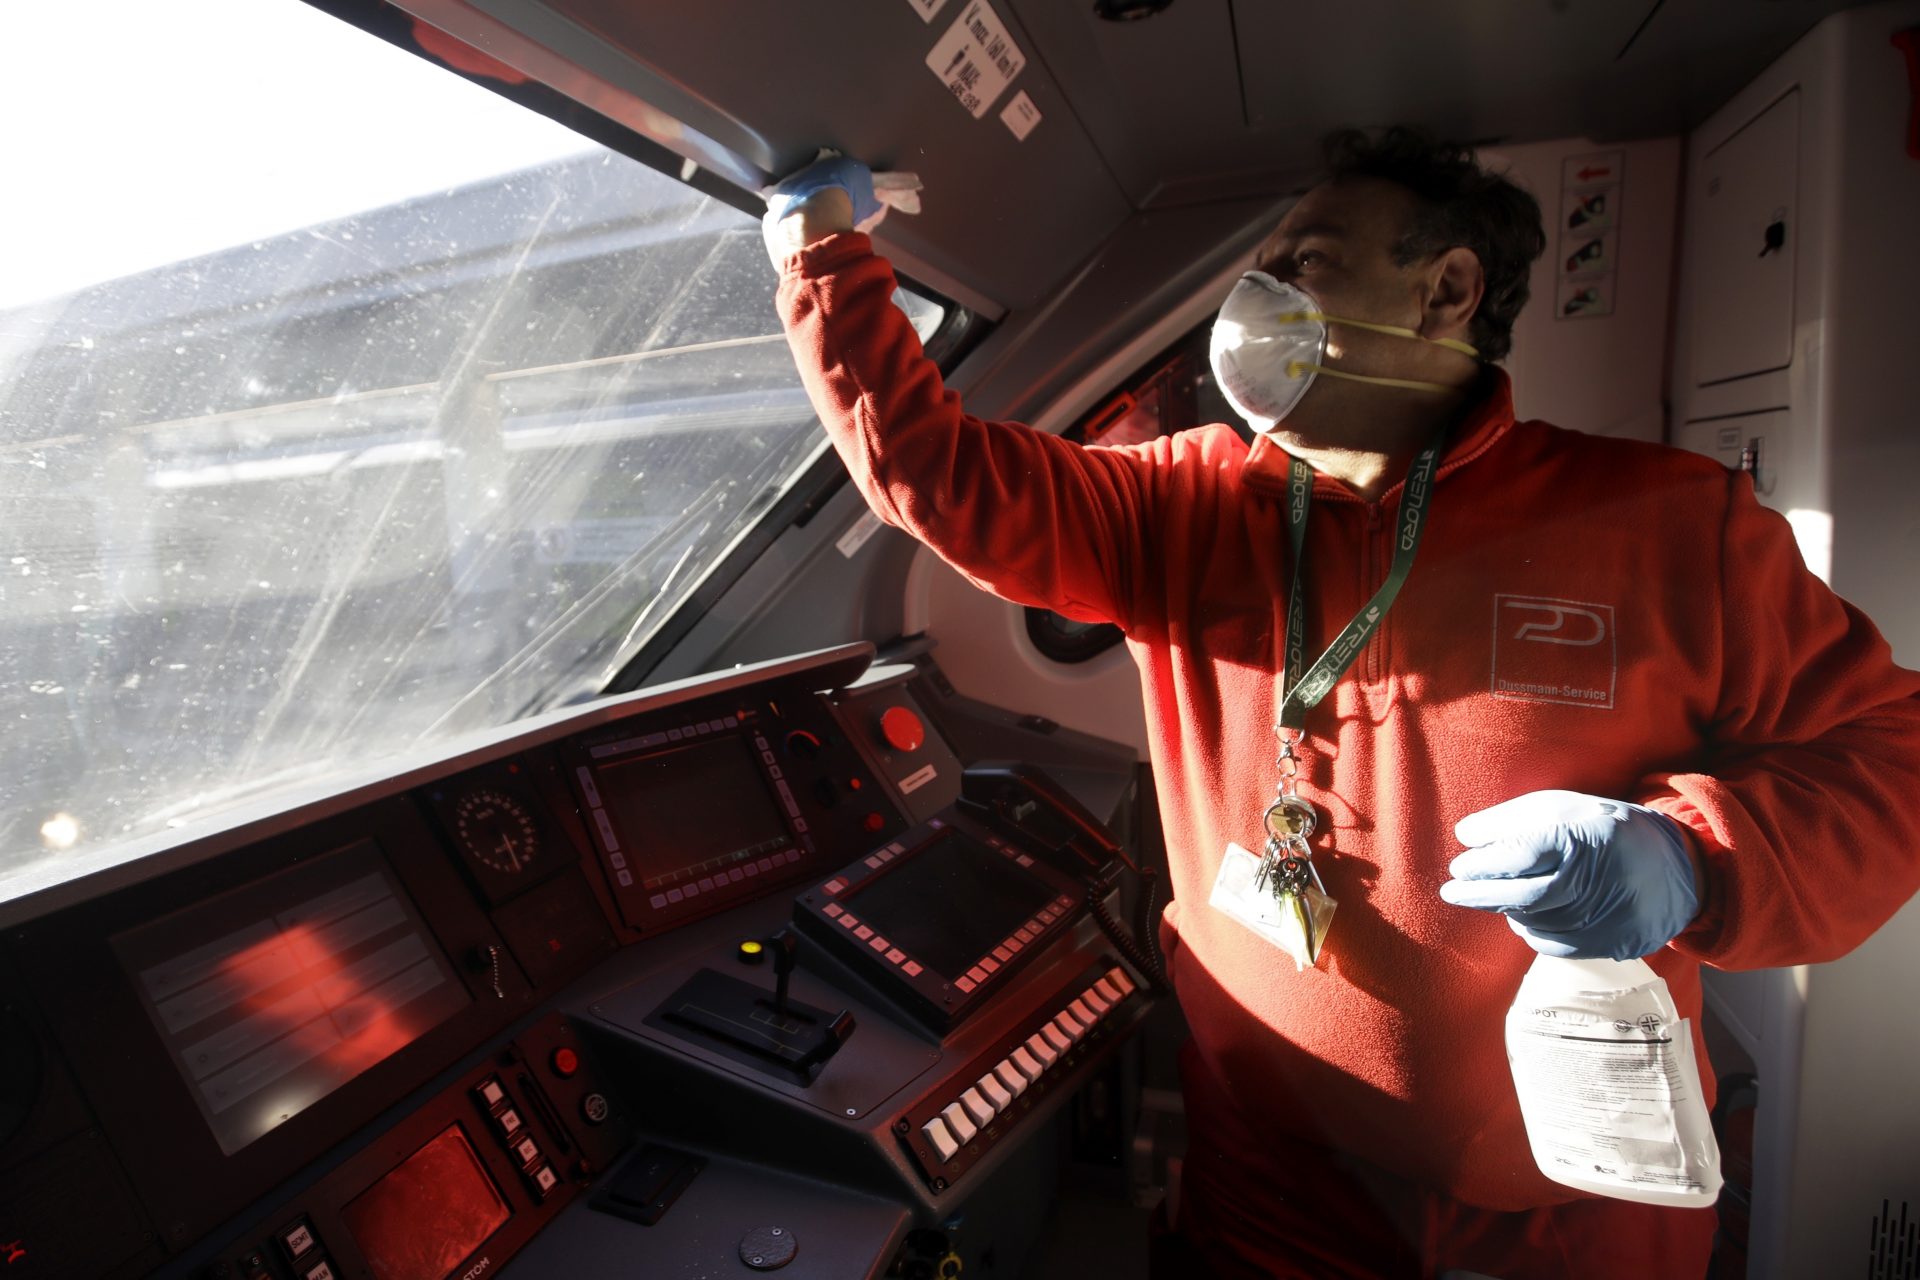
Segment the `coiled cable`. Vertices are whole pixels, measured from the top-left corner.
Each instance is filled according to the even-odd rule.
[[[1102,931],[1131,966],[1147,980],[1154,995],[1161,995],[1168,991],[1166,976],[1155,947],[1145,947],[1114,917],[1106,901],[1118,871],[1117,862],[1104,873],[1089,877],[1087,886],[1089,910]],[[1143,870],[1144,890],[1150,904],[1157,885],[1157,875]]]

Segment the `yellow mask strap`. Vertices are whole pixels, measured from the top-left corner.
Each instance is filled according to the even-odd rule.
[[[1290,377],[1297,377],[1309,369],[1321,375],[1344,380],[1403,389],[1443,393],[1453,392],[1460,389],[1446,385],[1424,381],[1363,375],[1339,370],[1323,364],[1297,361],[1289,361],[1286,371]]]
[[[1411,338],[1441,346],[1476,359],[1480,356],[1477,348],[1465,342],[1453,339],[1428,339],[1413,329],[1370,322],[1340,318],[1316,311],[1305,311],[1281,314],[1278,318],[1283,324],[1303,320],[1313,320],[1395,336]]]

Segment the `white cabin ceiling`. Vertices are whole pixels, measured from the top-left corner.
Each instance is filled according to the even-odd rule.
[[[1312,176],[1328,129],[1411,121],[1458,140],[1513,143],[1583,135],[1601,142],[1677,134],[1697,123],[1843,0],[1481,0],[1445,4],[1368,0],[1312,5],[1283,0],[1179,0],[1147,19],[1116,24],[1096,17],[1091,0],[989,0],[1026,57],[1026,65],[980,118],[971,117],[924,62],[972,0],[944,0],[930,22],[919,11],[933,0],[870,0],[841,4],[725,0],[664,4],[649,0],[400,0],[405,9],[585,100],[632,95],[704,134],[759,171],[786,171],[831,144],[880,166],[916,170],[926,182],[925,213],[889,219],[884,239],[898,258],[1012,310],[1046,298],[1130,215],[1159,207],[1290,191]],[[1023,142],[998,117],[1004,105],[1024,90],[1042,118]]]

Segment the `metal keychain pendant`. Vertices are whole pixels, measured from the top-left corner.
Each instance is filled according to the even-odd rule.
[[[1275,862],[1271,883],[1285,931],[1282,947],[1295,959],[1297,969],[1317,965],[1338,902],[1327,894],[1311,861],[1310,852],[1302,842],[1286,850]]]
[[[1316,964],[1338,902],[1327,894],[1312,863],[1312,851],[1308,842],[1319,822],[1316,808],[1297,794],[1299,767],[1296,745],[1301,739],[1299,732],[1276,722],[1273,729],[1282,749],[1276,763],[1280,776],[1276,797],[1264,812],[1262,823],[1268,839],[1254,881],[1255,892],[1272,892],[1279,911],[1282,948],[1294,959],[1299,970]]]
[[[1317,814],[1312,805],[1295,794],[1286,793],[1279,796],[1266,810],[1263,819],[1264,828],[1270,840],[1285,844],[1297,841],[1303,843],[1311,837],[1317,825]]]

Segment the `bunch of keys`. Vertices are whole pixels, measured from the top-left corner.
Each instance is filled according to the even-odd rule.
[[[1262,822],[1268,835],[1254,883],[1256,891],[1271,891],[1280,909],[1284,949],[1295,959],[1298,969],[1316,964],[1338,902],[1327,894],[1311,859],[1310,838],[1318,821],[1315,809],[1294,792],[1293,743],[1283,737],[1282,780],[1277,797],[1266,811]]]

